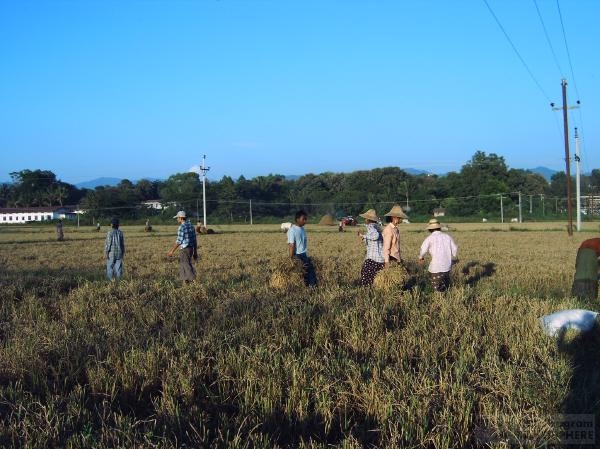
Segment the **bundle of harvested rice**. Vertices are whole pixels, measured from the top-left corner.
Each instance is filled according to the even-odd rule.
[[[373,283],[373,288],[380,291],[387,292],[391,291],[391,290],[403,287],[409,277],[405,267],[398,265],[394,265],[379,271],[375,277]]]
[[[269,283],[270,287],[279,290],[289,290],[300,286],[304,286],[304,277],[302,264],[299,260],[288,257],[281,257],[274,260],[271,271],[271,275]]]

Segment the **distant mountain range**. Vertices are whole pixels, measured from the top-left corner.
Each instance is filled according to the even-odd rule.
[[[112,187],[118,185],[122,180],[121,178],[105,177],[101,177],[88,181],[86,181],[75,184],[76,187],[80,189],[94,189],[99,186],[110,186]],[[530,169],[524,169],[541,175],[550,183],[551,177],[558,171],[545,167],[540,166]],[[403,168],[404,171],[413,176],[432,174],[434,172],[411,168]],[[289,180],[296,180],[302,175],[286,175],[285,178]],[[159,179],[149,179],[151,182]],[[437,174],[441,176],[446,175],[445,174]],[[135,184],[138,181],[131,181]]]
[[[79,189],[94,189],[100,186],[115,186],[119,184],[122,179],[118,178],[108,177],[101,177],[92,180],[81,182],[74,185]]]
[[[94,189],[100,186],[106,186],[113,187],[118,185],[123,179],[119,178],[107,177],[101,177],[95,179],[74,184],[78,189]],[[157,181],[161,179],[155,178],[143,178],[149,181]],[[137,180],[130,181],[135,184],[139,181]]]

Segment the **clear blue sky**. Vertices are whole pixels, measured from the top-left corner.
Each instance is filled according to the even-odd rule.
[[[478,150],[503,156],[510,168],[546,167],[564,171],[563,113],[551,111],[550,101],[562,106],[561,78],[567,78],[569,105],[581,100],[581,109],[570,111],[570,135],[576,125],[582,133],[582,170],[600,168],[600,57],[600,2],[596,0],[422,0],[211,0],[169,1],[85,0],[61,1],[1,0],[0,5],[0,180],[9,180],[9,172],[27,169],[52,170],[59,179],[72,184],[104,176],[130,179],[165,178],[199,164],[206,153],[209,179],[218,180],[224,175],[252,177],[271,173],[292,174],[351,171],[387,166],[422,169],[440,173],[459,169]],[[517,51],[513,47],[487,7],[488,3]]]

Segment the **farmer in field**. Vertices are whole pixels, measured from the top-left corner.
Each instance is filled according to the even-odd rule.
[[[306,286],[312,287],[316,287],[317,281],[315,270],[312,261],[307,255],[307,237],[304,227],[308,218],[308,214],[303,210],[299,210],[295,215],[295,222],[290,228],[287,233],[287,239],[289,255],[292,259],[299,259],[303,265],[304,281]]]
[[[396,204],[392,208],[385,216],[387,221],[390,220],[382,232],[383,238],[383,249],[384,263],[385,267],[389,267],[391,263],[402,264],[400,248],[400,234],[397,226],[403,218],[408,218],[400,205]]]
[[[458,248],[451,236],[441,231],[441,225],[437,219],[430,219],[426,229],[431,233],[424,241],[421,246],[419,256],[419,264],[423,265],[427,253],[431,254],[431,261],[429,265],[428,270],[432,286],[435,291],[442,292],[448,289],[450,282],[450,272],[452,265],[456,260]]]
[[[58,222],[56,226],[56,231],[57,239],[58,241],[62,241],[64,240],[64,236],[63,225],[62,220],[58,220]]]
[[[360,279],[359,283],[363,286],[371,286],[376,275],[380,270],[384,268],[383,243],[383,238],[378,227],[379,218],[374,209],[370,209],[359,216],[365,219],[366,232],[362,233],[357,230],[357,235],[366,246],[366,256],[361,269]]]
[[[108,280],[110,281],[114,279],[118,281],[121,279],[123,272],[123,265],[122,261],[125,253],[125,245],[123,233],[119,228],[119,221],[116,217],[111,220],[111,229],[107,234],[105,242],[106,268],[106,275]]]
[[[585,299],[596,299],[598,294],[598,257],[600,257],[600,238],[591,238],[583,241],[578,250],[576,258],[576,269],[572,286],[572,295]]]
[[[190,283],[196,278],[196,272],[193,265],[193,261],[197,261],[198,257],[198,252],[196,234],[194,227],[186,218],[186,211],[179,211],[174,217],[179,224],[176,241],[172,248],[166,253],[170,258],[178,248],[180,249],[179,260],[179,268],[180,276],[184,283]]]

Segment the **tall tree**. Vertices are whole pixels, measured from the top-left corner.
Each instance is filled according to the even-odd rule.
[[[11,172],[10,175],[13,181],[13,201],[15,206],[20,207],[26,207],[50,205],[54,203],[54,192],[58,182],[55,174],[48,170],[26,170]]]

